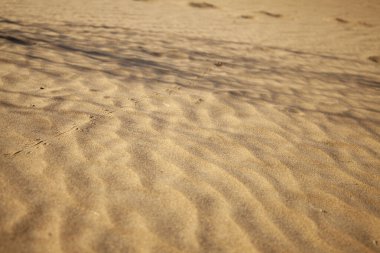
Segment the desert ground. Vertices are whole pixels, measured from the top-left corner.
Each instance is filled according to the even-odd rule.
[[[0,0],[0,253],[33,253],[236,252],[380,252],[380,0],[209,0],[200,2],[188,0]]]

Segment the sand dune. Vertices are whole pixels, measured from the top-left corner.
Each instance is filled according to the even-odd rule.
[[[0,252],[300,252],[380,252],[380,45],[380,5],[376,0],[356,1],[258,1],[174,1],[170,0],[126,1],[17,1],[3,0],[0,14]]]

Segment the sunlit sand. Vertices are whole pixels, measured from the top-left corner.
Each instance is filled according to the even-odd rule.
[[[191,1],[178,0],[116,1],[52,0],[19,1],[1,0],[0,7],[0,253],[180,252],[380,252],[380,2],[376,0],[353,1],[309,0],[266,1],[262,0]]]

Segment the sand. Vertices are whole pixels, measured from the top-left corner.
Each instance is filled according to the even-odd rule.
[[[353,1],[301,0],[266,1],[262,0],[189,1],[159,0],[143,1],[121,0],[66,1],[50,0],[20,1],[2,0],[0,10],[0,253],[163,252],[380,252],[380,2],[376,0]]]

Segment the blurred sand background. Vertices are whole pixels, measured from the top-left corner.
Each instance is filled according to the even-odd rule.
[[[0,0],[0,253],[112,252],[380,252],[380,0],[325,0],[232,0],[197,2],[178,0],[90,0]]]

